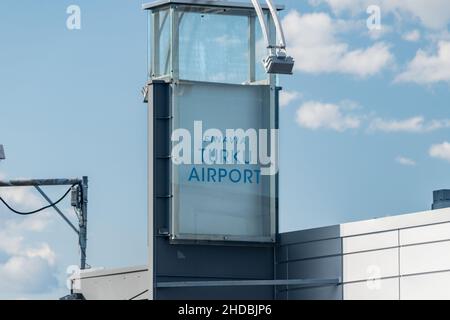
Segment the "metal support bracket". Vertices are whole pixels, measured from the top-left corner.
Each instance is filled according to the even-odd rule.
[[[77,185],[81,190],[81,198],[79,222],[79,228],[77,229],[74,224],[70,221],[58,207],[59,206],[53,205],[52,207],[58,214],[78,236],[81,254],[80,263],[80,269],[82,270],[86,269],[87,230],[87,215],[88,193],[88,177],[84,177],[81,179],[40,179],[20,180],[0,181],[0,187],[34,187],[49,204],[53,204],[53,202],[42,189],[41,186],[61,186],[65,185],[72,186]]]

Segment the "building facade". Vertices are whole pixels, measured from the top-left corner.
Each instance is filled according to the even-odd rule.
[[[303,279],[315,280],[340,278],[339,284],[323,285],[318,284],[306,285],[272,285],[274,293],[273,299],[282,300],[365,300],[397,300],[450,299],[450,207],[437,210],[350,223],[328,227],[280,234],[277,246],[275,262],[276,280]],[[86,271],[73,279],[74,292],[83,294],[86,299],[128,299],[132,297],[145,298],[142,293],[148,290],[148,269],[143,267],[118,270]],[[179,288],[181,295],[177,298],[192,299],[188,294],[184,296]],[[251,293],[246,298],[262,298]],[[232,291],[240,291],[232,287]],[[195,295],[195,289],[190,289]]]
[[[278,271],[279,277],[329,278],[338,277],[342,279],[341,283],[337,286],[306,288],[285,287],[279,294],[277,299],[342,299],[346,300],[377,299],[389,300],[442,299],[450,299],[450,235],[450,209],[445,209],[344,224],[337,226],[290,233],[281,235],[281,248],[279,252]]]

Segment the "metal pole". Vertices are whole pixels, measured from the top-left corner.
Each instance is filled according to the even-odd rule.
[[[79,240],[81,255],[80,269],[82,270],[86,269],[86,260],[87,238],[87,223],[88,191],[88,177],[84,176],[81,185],[82,195],[81,218],[79,222]]]
[[[36,186],[46,186],[69,185],[73,185],[78,184],[82,182],[80,179],[32,179],[30,180],[16,180],[4,181],[0,181],[0,187],[15,187]]]

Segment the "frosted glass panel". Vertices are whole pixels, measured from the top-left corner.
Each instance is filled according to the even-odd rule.
[[[247,32],[248,28],[248,18],[245,16],[238,16],[209,14],[193,12],[182,12],[180,18],[180,42],[179,49],[180,61],[179,65],[180,75],[179,79],[229,83],[244,83],[248,78],[249,66],[248,47],[249,49]]]
[[[203,160],[199,163],[173,165],[174,197],[172,223],[173,234],[179,239],[199,239],[253,241],[272,241],[274,232],[275,200],[276,177],[262,175],[260,165],[248,163],[232,164],[205,164]],[[222,141],[218,134],[208,134],[207,130],[218,129],[225,135],[227,129],[259,130],[272,128],[274,118],[274,110],[270,111],[270,86],[249,86],[191,83],[185,83],[174,86],[173,99],[174,129],[182,128],[191,133],[191,158],[194,162],[195,148],[205,148],[213,141]],[[201,121],[203,139],[197,147],[194,143],[195,135],[194,124]],[[249,159],[247,152],[244,159]],[[178,140],[172,144],[176,147]]]
[[[151,13],[150,18],[149,26],[151,33],[151,38],[149,42],[149,54],[153,56],[153,61],[150,62],[152,67],[151,77],[169,76],[172,67],[171,64],[171,18],[169,9],[164,9]]]
[[[267,56],[267,49],[263,38],[261,26],[257,20],[253,9],[248,10],[228,8],[222,9],[211,7],[204,7],[180,6],[176,9],[177,13],[179,30],[177,41],[179,79],[187,80],[239,84],[270,80],[264,69],[261,60]],[[266,12],[267,23],[272,27],[273,23]]]
[[[261,83],[268,84],[271,78],[265,71],[262,61],[268,54],[267,45],[264,40],[262,30],[253,8],[246,9],[229,7],[220,8],[214,7],[176,5],[153,11],[149,18],[149,52],[152,78],[182,80],[237,84]],[[265,10],[265,16],[271,31],[270,36],[275,41],[274,23],[270,16],[269,11]]]

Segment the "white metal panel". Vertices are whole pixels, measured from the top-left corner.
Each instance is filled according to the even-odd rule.
[[[448,240],[450,239],[450,223],[445,223],[443,224],[431,225],[427,226],[405,229],[400,231],[400,241],[401,245],[420,244],[420,243],[437,241]]]
[[[450,222],[450,208],[440,209],[442,210],[427,211],[418,213],[403,215],[389,217],[358,222],[349,223],[341,225],[341,235],[344,237],[355,235],[359,235],[377,232],[390,231],[412,227],[446,222]]]
[[[91,272],[87,271],[83,272],[78,276],[73,277],[73,283],[72,287],[75,293],[82,293],[86,300],[129,300],[133,298],[137,300],[148,299],[148,292],[150,281],[149,273],[147,268],[138,267],[136,268],[126,268],[122,269],[93,271]]]
[[[344,300],[399,300],[399,278],[392,278],[390,279],[386,279],[345,284],[344,287]]]
[[[450,270],[450,241],[446,241],[448,242],[432,243],[403,247],[401,249],[401,257],[400,261],[401,269],[401,274],[404,275],[428,272]]]
[[[348,237],[343,239],[343,250],[344,254],[349,253],[379,249],[389,248],[398,246],[398,231],[392,231],[388,232],[378,233],[368,235]]]
[[[443,272],[441,273],[435,273],[412,276],[402,277],[400,282],[401,290],[401,300],[450,300],[450,272]]]
[[[343,260],[343,266],[344,282],[348,282],[372,279],[376,278],[378,279],[388,277],[397,276],[399,272],[398,257],[398,248],[390,249],[369,252],[344,255]]]

